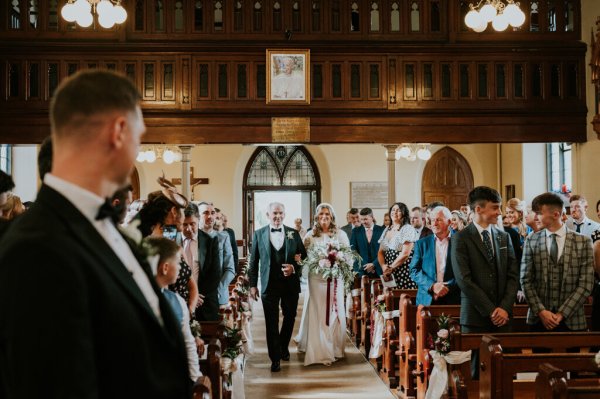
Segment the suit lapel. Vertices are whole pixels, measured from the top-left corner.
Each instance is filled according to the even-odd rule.
[[[208,244],[209,240],[208,239],[208,235],[201,230],[199,230],[198,233],[198,258],[199,266],[201,271],[203,270],[205,266],[205,262],[208,249]]]
[[[91,253],[101,266],[109,272],[113,277],[116,283],[154,320],[158,323],[156,316],[150,307],[146,299],[137,284],[120,259],[96,229],[75,207],[56,191],[46,186],[43,186],[38,197],[42,202],[46,201],[61,217],[66,219],[66,224],[73,232],[76,239]]]
[[[265,257],[264,265],[268,268],[270,267],[270,225],[268,225],[263,228],[264,229],[262,233],[263,237],[263,241],[262,239],[263,244],[264,252],[266,256]]]
[[[444,275],[444,281],[446,281],[450,280],[453,276],[451,258],[451,253],[452,239],[453,238],[449,237],[447,253],[446,260],[446,265]],[[434,236],[435,237],[436,236],[432,234],[432,236]],[[435,240],[434,238],[434,242],[435,244]]]
[[[575,241],[575,237],[573,233],[569,231],[567,231],[565,238],[564,248],[560,258],[559,259],[559,264],[562,258],[563,266],[563,272],[562,287],[564,288],[567,278],[568,274],[568,269],[572,263],[571,260],[573,253],[575,252],[573,246]]]

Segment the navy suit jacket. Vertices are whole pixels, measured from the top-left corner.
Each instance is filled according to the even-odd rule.
[[[418,288],[416,300],[417,305],[422,304],[427,306],[431,305],[433,298],[429,290],[437,280],[436,253],[435,235],[431,234],[419,240],[415,243],[413,255],[410,265],[410,271],[411,279],[417,284]],[[445,297],[447,304],[460,304],[460,291],[453,274],[450,252],[452,244],[452,239],[449,240],[444,277],[444,282],[448,283],[447,285],[450,291]]]
[[[378,242],[384,230],[384,227],[373,224],[373,234],[370,243],[368,242],[364,226],[360,226],[353,229],[350,241],[351,247],[358,252],[362,259],[360,266],[357,261],[354,266],[354,270],[361,277],[366,274],[373,277],[379,276],[383,273],[377,257],[379,246]],[[365,273],[363,266],[368,263],[373,263],[375,268],[375,273]],[[371,250],[371,259],[369,259],[369,246]]]

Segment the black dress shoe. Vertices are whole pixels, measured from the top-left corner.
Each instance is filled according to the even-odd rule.
[[[286,352],[282,352],[281,356],[281,360],[285,361],[289,361],[290,359],[290,355],[289,351],[284,351]]]
[[[281,361],[273,361],[271,367],[271,372],[277,372],[281,371],[280,362]]]

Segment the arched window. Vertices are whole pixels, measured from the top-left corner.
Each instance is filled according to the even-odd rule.
[[[244,175],[243,191],[244,195],[243,219],[247,221],[244,226],[244,236],[249,243],[255,229],[264,224],[262,209],[266,203],[261,204],[261,201],[272,201],[279,197],[294,197],[293,201],[297,204],[301,203],[301,212],[304,226],[309,226],[312,219],[312,212],[320,201],[321,182],[319,174],[314,161],[304,146],[285,146],[284,145],[258,147],[248,162]]]
[[[11,168],[12,164],[11,159],[12,152],[11,149],[11,145],[3,144],[1,145],[0,146],[0,170],[4,171],[5,173],[10,174],[12,173]]]

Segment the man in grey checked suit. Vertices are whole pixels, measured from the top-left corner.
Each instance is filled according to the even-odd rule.
[[[510,330],[510,321],[518,287],[519,271],[511,241],[507,233],[499,230],[495,227],[498,217],[501,213],[501,197],[497,191],[488,187],[480,186],[473,189],[468,196],[469,203],[474,213],[473,223],[452,237],[451,262],[456,281],[461,291],[461,303],[460,324],[463,332],[483,333],[506,332]],[[472,352],[472,378],[478,378],[478,352]]]
[[[527,317],[527,322],[534,331],[582,331],[587,329],[583,304],[590,294],[594,283],[593,254],[591,239],[568,229],[561,219],[562,207],[562,200],[558,195],[548,192],[535,197],[532,203],[532,207],[544,229],[528,237],[524,244],[521,268],[521,283],[526,299],[530,306]]]

